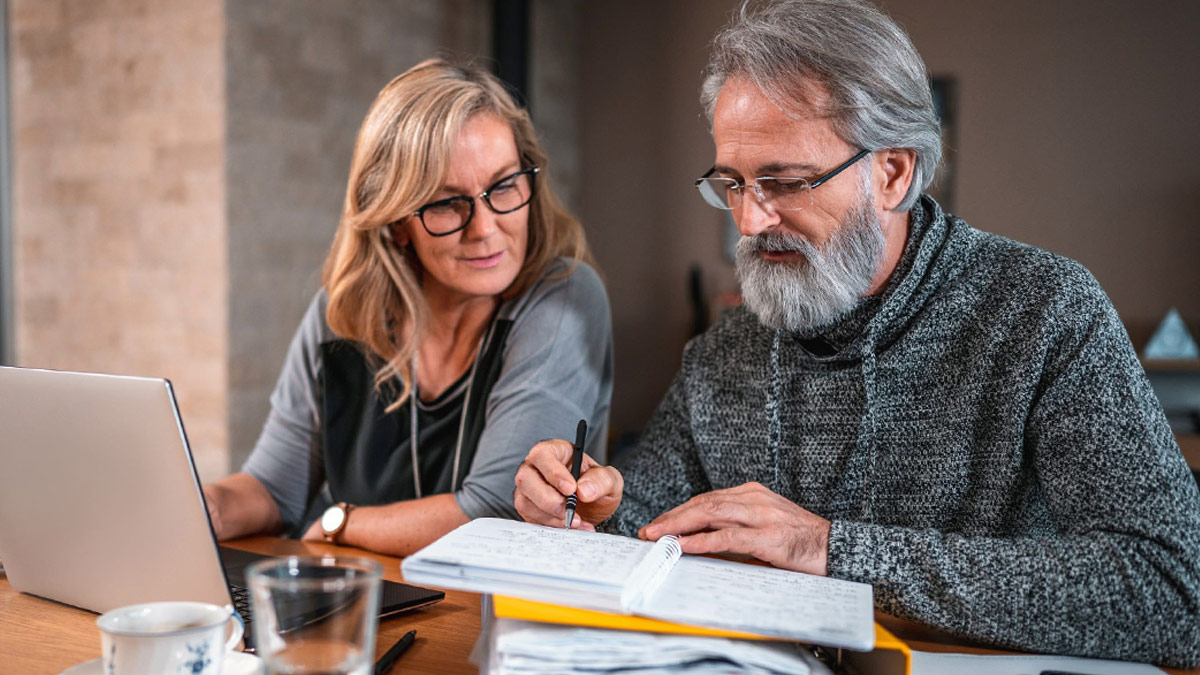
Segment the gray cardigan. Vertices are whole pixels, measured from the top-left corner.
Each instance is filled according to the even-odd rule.
[[[504,350],[501,372],[486,402],[486,423],[469,470],[454,498],[468,517],[496,516],[518,518],[512,499],[514,473],[531,447],[542,439],[569,436],[579,418],[587,419],[591,428],[587,452],[601,462],[605,456],[613,367],[610,309],[606,292],[597,272],[581,262],[565,277],[566,261],[559,260],[526,294],[502,303],[497,316],[514,321]],[[313,299],[293,339],[271,400],[271,410],[255,448],[241,469],[261,481],[277,503],[287,528],[294,528],[325,481],[321,433],[321,344],[336,338],[324,319],[327,295],[321,290]]]
[[[650,519],[700,493],[756,481],[833,522],[828,554],[829,575],[873,584],[878,609],[1002,647],[1194,666],[1200,662],[1200,496],[1113,306],[1084,267],[1047,252],[971,228],[926,197],[913,209],[911,235],[890,285],[822,334],[837,352],[822,358],[803,348],[798,335],[768,330],[743,308],[729,312],[716,326],[687,345],[681,369],[634,452],[620,467],[625,479],[624,501],[603,529],[632,535]]]

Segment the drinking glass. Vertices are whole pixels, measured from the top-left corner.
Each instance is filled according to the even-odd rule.
[[[256,649],[270,675],[369,675],[374,652],[380,589],[381,567],[376,561],[360,557],[336,556],[311,557],[294,556],[257,562],[248,568],[246,575],[251,594]]]

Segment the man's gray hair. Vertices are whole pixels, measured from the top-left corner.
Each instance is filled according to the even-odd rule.
[[[714,38],[700,98],[711,126],[718,94],[729,77],[746,78],[787,113],[814,104],[812,83],[822,85],[830,96],[823,114],[830,116],[836,132],[844,141],[861,149],[880,150],[890,148],[912,149],[916,156],[913,182],[897,210],[908,211],[933,179],[942,152],[940,124],[934,109],[926,67],[904,30],[879,9],[861,0],[779,0],[756,3],[747,0],[731,23]]]

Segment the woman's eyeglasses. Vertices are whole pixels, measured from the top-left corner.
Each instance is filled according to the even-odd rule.
[[[524,207],[532,200],[535,190],[535,177],[541,168],[534,166],[503,177],[477,196],[458,195],[432,202],[421,207],[414,213],[429,234],[436,237],[447,236],[465,228],[473,217],[476,199],[482,199],[495,214],[506,214]]]

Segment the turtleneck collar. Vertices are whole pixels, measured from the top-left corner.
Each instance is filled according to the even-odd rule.
[[[927,264],[929,256],[922,256],[923,244],[932,224],[941,218],[941,208],[929,197],[921,197],[910,211],[909,233],[901,257],[888,281],[880,292],[863,298],[850,310],[840,318],[825,326],[805,331],[785,332],[812,356],[820,360],[852,358],[860,357],[859,349],[846,349],[857,346],[865,337],[868,327],[880,313],[881,308],[893,300],[897,291],[912,274],[920,259]]]

